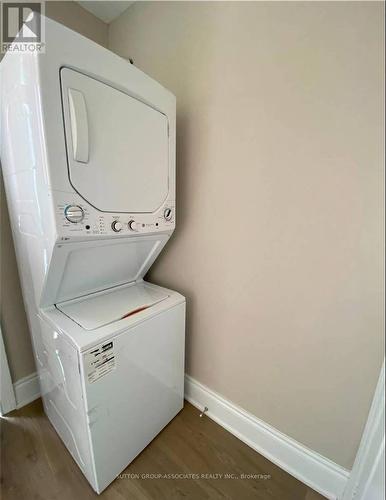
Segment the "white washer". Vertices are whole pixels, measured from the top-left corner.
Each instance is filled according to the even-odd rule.
[[[51,422],[94,489],[100,493],[183,407],[185,314],[185,299],[178,293],[143,281],[144,276],[175,229],[175,98],[171,93],[133,66],[100,46],[44,17],[46,43],[45,53],[7,53],[0,66],[1,116],[1,159],[23,293],[30,328],[45,410]]]

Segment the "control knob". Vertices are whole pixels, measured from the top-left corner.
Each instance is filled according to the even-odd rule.
[[[121,222],[117,221],[113,221],[111,225],[112,228],[114,232],[119,232],[121,231],[123,227]]]
[[[166,208],[164,211],[164,216],[165,220],[170,221],[172,218],[172,209],[170,208]]]
[[[137,224],[134,220],[130,220],[128,223],[128,225],[129,229],[133,231],[137,231]]]
[[[84,217],[84,212],[82,208],[80,206],[76,205],[70,205],[65,208],[65,209],[64,213],[67,220],[72,223],[78,223],[82,221]]]

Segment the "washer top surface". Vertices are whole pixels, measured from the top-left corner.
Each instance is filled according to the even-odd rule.
[[[133,283],[96,293],[73,300],[68,301],[55,305],[58,309],[84,329],[88,331],[97,329],[128,317],[134,314],[150,307],[166,299],[169,295],[164,290],[147,285],[144,281],[139,283]]]

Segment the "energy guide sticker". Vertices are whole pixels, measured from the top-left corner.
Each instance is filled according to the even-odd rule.
[[[111,341],[94,348],[88,352],[84,356],[84,364],[87,377],[89,383],[93,383],[105,375],[106,375],[114,369],[115,369],[115,362],[114,345],[112,341]]]

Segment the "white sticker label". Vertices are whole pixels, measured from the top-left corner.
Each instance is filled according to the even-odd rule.
[[[92,349],[84,355],[84,364],[89,384],[96,381],[113,370],[115,367],[115,361],[114,346],[112,340]]]

